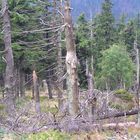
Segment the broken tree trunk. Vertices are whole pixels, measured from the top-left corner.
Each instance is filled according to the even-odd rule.
[[[35,97],[35,105],[36,113],[40,113],[41,112],[40,107],[40,102],[39,89],[39,85],[37,76],[35,71],[33,71],[33,89]]]
[[[66,60],[67,76],[67,90],[68,96],[69,110],[69,114],[73,116],[74,115],[78,114],[79,106],[79,102],[78,95],[79,97],[78,83],[77,66],[77,61],[76,48],[74,39],[72,23],[71,10],[69,2],[69,0],[67,0],[65,3],[64,19],[65,25],[65,30],[66,46],[67,53],[66,56]]]
[[[6,0],[2,0],[2,9],[3,25],[4,37],[5,51],[6,49],[5,54],[6,69],[5,74],[5,93],[7,97],[7,111],[8,113],[12,112],[12,109],[14,109],[14,88],[15,84],[14,75],[14,64],[13,53],[11,45],[11,30],[10,19],[8,9],[8,1]]]

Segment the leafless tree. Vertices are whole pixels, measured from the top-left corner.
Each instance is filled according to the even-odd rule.
[[[14,107],[14,88],[15,84],[14,75],[14,64],[13,53],[11,45],[11,29],[9,13],[8,6],[8,1],[6,0],[2,0],[2,9],[3,25],[4,38],[5,50],[6,50],[5,53],[6,66],[5,75],[5,92],[8,99],[7,102],[7,111],[10,113],[11,112],[13,107]]]
[[[77,60],[76,49],[74,37],[72,21],[71,13],[70,2],[71,1],[67,0],[65,3],[64,19],[65,25],[65,30],[66,46],[67,53],[66,55],[66,59],[67,75],[68,73],[67,80],[67,89],[69,104],[69,111],[70,115],[74,115],[78,113],[79,107],[79,101],[78,97],[79,95],[78,82],[77,69],[77,65],[78,61]]]

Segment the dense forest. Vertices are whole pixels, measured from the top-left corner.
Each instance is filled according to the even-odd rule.
[[[139,54],[140,44],[140,14],[138,10],[140,6],[136,1],[126,0],[122,1],[118,1],[114,4],[115,0],[104,0],[98,3],[95,1],[83,1],[88,8],[86,10],[79,5],[81,1],[59,0],[1,0],[0,3],[0,91],[0,139],[5,140],[71,140],[92,140],[96,139],[101,140],[132,140],[140,140],[140,108],[139,103],[140,81],[140,58]],[[80,15],[75,19],[76,14],[72,6],[77,9],[80,7],[79,11]],[[116,4],[125,6],[126,11],[121,12],[122,6],[118,9]],[[134,11],[131,9],[132,5],[137,5]],[[96,9],[100,6],[100,10],[96,13]],[[117,9],[118,14],[114,13],[114,9]],[[74,3],[78,2],[78,7]]]

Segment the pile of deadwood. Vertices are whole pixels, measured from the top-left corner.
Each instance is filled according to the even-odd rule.
[[[100,91],[96,91],[96,98],[97,96],[99,103],[100,101],[100,105],[97,110],[95,116],[92,117],[88,115],[86,108],[88,103],[88,99],[82,100],[81,99],[80,106],[80,110],[81,110],[78,115],[74,116],[69,116],[66,108],[64,106],[64,108],[63,112],[59,112],[59,110],[54,113],[49,112],[45,113],[42,112],[38,113],[33,112],[34,108],[35,108],[35,104],[33,100],[29,102],[23,107],[14,110],[10,115],[4,116],[0,116],[0,128],[3,128],[9,132],[15,132],[19,134],[26,133],[34,133],[51,129],[67,132],[87,132],[99,129],[99,130],[111,128],[112,129],[118,127],[122,128],[128,126],[136,126],[136,122],[127,122],[127,118],[126,120],[122,119],[123,118],[130,115],[134,115],[138,114],[138,110],[137,109],[133,109],[128,111],[124,111],[112,110],[109,108],[102,108],[107,105],[106,100],[106,93],[101,95]],[[110,93],[107,95],[108,100],[112,100],[111,99],[113,93]],[[56,110],[58,109],[56,105]],[[110,123],[105,123],[105,122],[109,122]],[[79,96],[82,96],[82,92],[81,95]],[[115,119],[118,118],[120,119]],[[106,120],[108,121],[103,121]]]

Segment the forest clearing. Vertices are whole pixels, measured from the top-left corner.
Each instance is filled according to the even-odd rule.
[[[72,6],[74,2],[70,0],[2,0],[0,2],[0,140],[96,140],[140,140],[140,107],[139,103],[140,81],[140,57],[139,53],[140,45],[140,15],[138,9],[133,16],[123,12],[119,18],[115,16],[112,10],[116,3],[112,0],[103,0],[99,12],[95,13],[93,7],[98,6],[94,2],[87,0],[86,4],[89,17],[86,16],[86,13],[81,13],[75,20]]]

